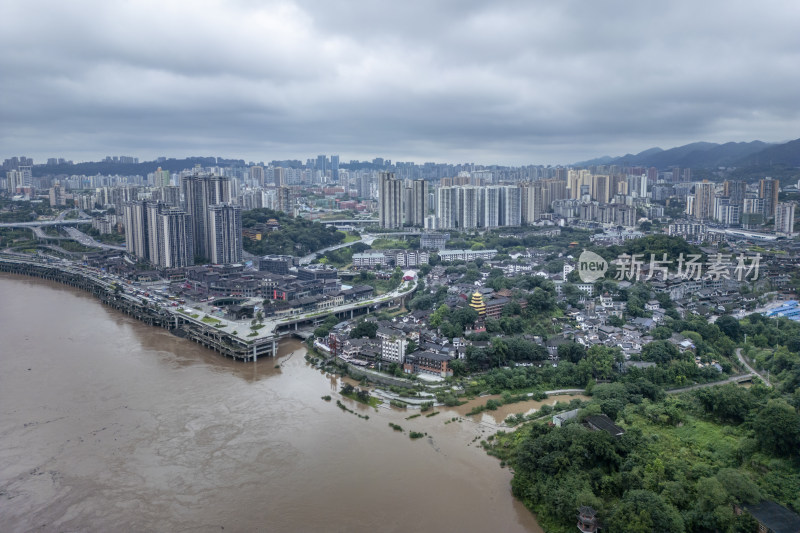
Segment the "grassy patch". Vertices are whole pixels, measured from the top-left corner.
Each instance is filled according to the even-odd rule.
[[[384,238],[380,238],[374,240],[371,246],[372,248],[377,250],[384,249],[406,249],[410,246],[409,242],[403,240]]]
[[[376,407],[382,403],[383,403],[381,399],[371,396],[370,395],[368,402],[363,402],[358,396],[355,392],[351,393],[347,393],[341,392],[342,396],[346,397],[353,400],[363,404],[368,405],[371,407]]]
[[[65,240],[60,242],[59,246],[65,250],[72,252],[84,252],[95,251],[96,248],[89,247],[79,243],[77,241]]]

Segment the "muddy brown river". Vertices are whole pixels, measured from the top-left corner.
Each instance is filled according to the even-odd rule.
[[[396,532],[435,531],[498,532],[541,531],[532,514],[510,495],[510,472],[472,442],[491,434],[485,427],[470,421],[444,424],[458,412],[445,410],[439,415],[405,420],[411,413],[366,407],[345,399],[345,405],[370,419],[366,420],[337,408],[339,380],[307,366],[298,341],[283,341],[278,358],[238,364],[191,342],[146,325],[106,307],[87,294],[64,285],[0,273],[0,530],[5,531],[176,531]],[[409,430],[427,432],[429,437],[411,441]],[[404,434],[391,430],[389,422],[403,426]],[[332,393],[331,403],[320,397]]]

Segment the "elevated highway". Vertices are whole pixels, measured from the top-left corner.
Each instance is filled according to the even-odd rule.
[[[63,220],[39,221],[5,223],[0,223],[0,228],[29,228],[47,226],[64,226],[91,223],[92,218],[81,218],[77,219]]]

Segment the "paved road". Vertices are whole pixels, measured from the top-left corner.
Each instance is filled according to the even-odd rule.
[[[360,240],[344,243],[322,249],[303,257],[299,261],[300,266],[309,264],[317,257],[325,254],[326,252],[350,246],[356,243],[361,242],[370,245],[374,241],[376,237],[375,235],[363,234]]]
[[[29,228],[33,231],[37,238],[44,239],[49,239],[58,240],[69,239],[66,237],[60,236],[56,236],[45,234],[40,226],[32,226]]]
[[[74,239],[83,245],[98,248],[108,249],[121,251],[125,251],[127,247],[111,245],[99,242],[75,228],[65,228],[65,231]]]
[[[764,377],[751,367],[747,362],[741,352],[741,348],[736,348],[736,354],[741,364],[753,375],[757,376],[763,383],[769,387],[772,387],[771,383]]]
[[[752,378],[755,377],[760,379],[767,386],[772,387],[771,383],[748,364],[741,352],[741,348],[736,348],[736,354],[740,362],[748,371],[748,373],[735,376],[723,380],[707,383],[699,384],[687,387],[665,391],[669,394],[675,394],[701,388],[725,384],[739,381],[746,377]]]
[[[20,228],[42,226],[56,226],[73,225],[91,223],[91,218],[87,219],[54,220],[44,221],[16,222],[8,223],[0,223],[0,228],[16,227]]]
[[[747,374],[742,374],[725,379],[707,383],[698,384],[677,389],[668,390],[664,391],[668,394],[677,394],[701,388],[727,384],[736,382],[750,378],[758,374],[749,373]]]

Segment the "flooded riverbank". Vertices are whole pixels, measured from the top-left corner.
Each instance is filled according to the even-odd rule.
[[[89,295],[57,284],[0,274],[0,518],[7,531],[121,530],[138,531],[256,531],[540,531],[532,515],[510,494],[510,473],[471,442],[487,433],[476,423],[443,423],[457,412],[405,420],[409,413],[382,408],[373,409],[344,398],[341,403],[370,419],[360,418],[335,406],[341,380],[311,368],[304,360],[304,347],[297,341],[282,342],[278,358],[239,364],[160,329],[152,328],[102,306]],[[408,431],[428,433],[426,438],[410,440]],[[404,433],[392,431],[389,422],[403,426]],[[330,403],[320,398],[328,393],[335,397]]]
[[[538,411],[545,405],[553,406],[557,403],[568,404],[572,399],[585,400],[590,400],[588,396],[580,394],[554,394],[543,400],[530,400],[502,405],[495,410],[488,410],[476,415],[471,415],[470,418],[476,421],[486,420],[496,424],[502,423],[508,416],[516,414],[523,414],[527,415],[532,414]],[[459,406],[452,408],[459,414],[466,417],[471,410],[477,407],[485,405],[490,400],[501,400],[501,395],[487,395],[474,398]]]

